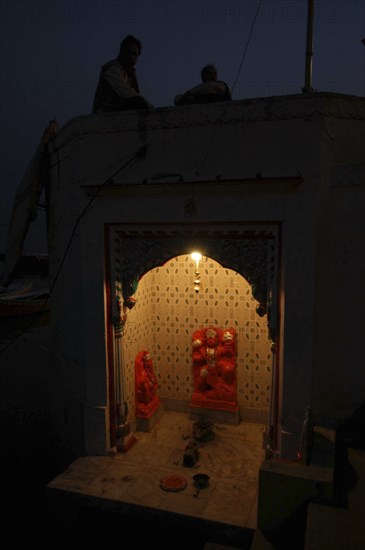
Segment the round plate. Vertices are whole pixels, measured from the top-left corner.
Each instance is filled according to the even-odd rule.
[[[162,490],[173,492],[177,492],[185,489],[188,483],[187,479],[179,475],[172,474],[162,477],[160,481],[160,486]]]

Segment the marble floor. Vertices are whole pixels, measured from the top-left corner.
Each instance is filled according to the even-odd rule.
[[[192,439],[192,421],[186,414],[167,411],[149,433],[135,432],[137,442],[125,453],[119,453],[108,456],[83,457],[78,459],[48,484],[48,491],[51,497],[66,493],[85,498],[95,506],[113,505],[123,511],[127,508],[138,514],[145,510],[162,518],[167,513],[169,520],[177,517],[205,523],[214,522],[225,528],[254,530],[256,526],[258,479],[259,468],[264,456],[262,447],[263,425],[254,423],[242,422],[238,426],[216,424],[214,428],[215,437],[211,441],[198,443],[199,459],[193,467],[184,467],[183,462],[183,451]],[[187,487],[179,492],[169,492],[160,488],[160,480],[168,474],[182,475],[187,481]],[[209,484],[195,496],[196,490],[192,476],[197,473],[209,474]]]

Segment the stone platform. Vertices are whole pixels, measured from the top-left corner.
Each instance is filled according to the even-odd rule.
[[[115,513],[141,518],[153,518],[154,522],[168,523],[180,527],[187,526],[206,531],[212,541],[216,538],[231,544],[250,539],[256,526],[259,468],[264,456],[261,443],[264,425],[250,423],[241,423],[236,426],[216,424],[214,440],[198,444],[199,460],[193,468],[183,467],[183,451],[192,439],[192,420],[185,414],[166,411],[150,433],[136,432],[137,443],[126,453],[117,453],[110,456],[94,456],[79,458],[64,472],[51,481],[47,487],[50,504],[57,509],[69,510],[76,505],[102,510],[111,510]],[[187,480],[187,488],[180,492],[166,492],[159,487],[161,478],[170,474],[184,476]],[[207,473],[210,477],[208,487],[201,490],[198,496],[194,496],[196,490],[192,476],[197,473]]]

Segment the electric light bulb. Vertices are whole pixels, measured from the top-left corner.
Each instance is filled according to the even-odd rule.
[[[198,270],[199,263],[202,257],[202,254],[199,252],[196,251],[191,254],[191,258],[195,261],[196,265],[196,269]]]
[[[197,294],[199,291],[200,285],[200,281],[199,262],[202,258],[202,254],[200,252],[194,251],[196,252],[191,253],[191,258],[195,261],[196,267],[194,285],[194,289]]]

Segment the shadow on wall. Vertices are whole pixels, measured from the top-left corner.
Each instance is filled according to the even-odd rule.
[[[355,448],[359,450],[365,450],[365,401],[360,406],[349,418],[344,421],[337,431],[337,436],[338,440],[344,445],[348,447]]]
[[[338,429],[336,435],[336,459],[335,478],[336,498],[338,505],[346,508],[348,505],[348,495],[356,485],[358,480],[358,476],[356,472],[349,462],[348,451],[349,448],[357,449],[363,451],[365,450],[365,401]]]
[[[268,529],[264,529],[262,530],[267,540],[271,544],[273,549],[281,550],[285,548],[292,548],[296,550],[304,550],[305,536],[307,512],[308,506],[310,499],[308,499],[304,502],[302,502],[280,528],[272,530]]]

